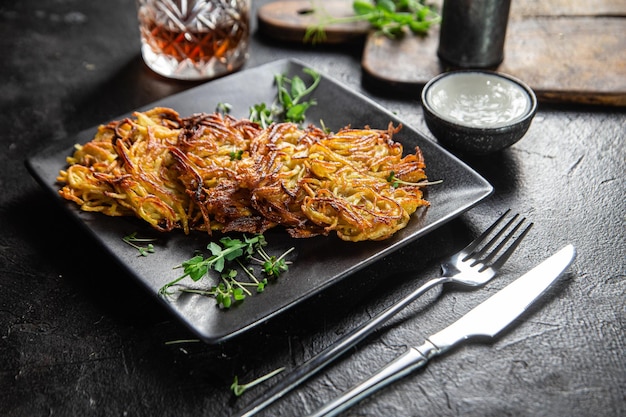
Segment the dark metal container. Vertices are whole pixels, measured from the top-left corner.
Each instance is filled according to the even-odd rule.
[[[504,46],[510,7],[510,0],[445,0],[443,6],[439,45],[437,53],[440,59],[451,66],[462,68],[495,68],[504,60]]]

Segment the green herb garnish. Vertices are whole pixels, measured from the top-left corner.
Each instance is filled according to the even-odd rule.
[[[433,181],[422,181],[415,183],[402,180],[396,177],[394,171],[391,171],[389,175],[388,175],[386,179],[395,189],[401,185],[416,186],[424,186],[435,185],[439,184],[443,182],[443,180]]]
[[[229,114],[232,108],[232,105],[225,103],[219,102],[216,107],[216,112],[222,114]]]
[[[234,380],[230,387],[233,392],[235,396],[239,397],[247,390],[271,378],[281,372],[286,368],[282,367],[277,369],[246,384],[239,384],[237,375],[234,378]]]
[[[249,119],[254,122],[258,123],[264,128],[268,126],[274,122],[274,111],[264,103],[260,103],[252,106],[249,111]]]
[[[137,238],[137,232],[135,232],[122,238],[123,241],[132,247],[138,250],[140,256],[148,256],[149,253],[154,253],[155,251],[153,244],[149,243],[145,246],[141,246],[136,243],[154,242],[157,239],[145,238]]]
[[[374,28],[388,37],[395,38],[404,34],[406,30],[419,35],[426,34],[432,25],[440,22],[441,18],[434,8],[426,4],[425,0],[377,0],[373,1],[355,0],[353,4],[354,15],[340,18],[328,17],[323,18],[318,24],[307,29],[304,41],[319,42],[325,39],[324,28],[330,24],[366,21]]]
[[[211,256],[205,258],[203,255],[199,254],[184,262],[178,267],[183,269],[183,275],[163,286],[158,292],[162,295],[171,294],[169,288],[188,277],[194,281],[198,281],[208,274],[210,270],[219,272],[220,282],[207,290],[189,289],[183,288],[179,291],[214,297],[219,305],[225,308],[230,308],[235,302],[241,302],[248,296],[252,295],[248,288],[256,288],[257,293],[263,292],[268,282],[268,278],[276,278],[283,272],[288,270],[288,263],[284,257],[294,249],[293,247],[278,257],[268,255],[263,247],[267,244],[264,235],[260,234],[250,238],[243,236],[243,240],[226,237],[220,239],[219,243],[213,242],[208,244],[207,249],[211,252]],[[251,262],[261,265],[265,277],[260,279],[254,274],[254,268],[247,266]],[[238,277],[238,269],[243,270],[248,278],[244,281]]]
[[[238,151],[233,151],[229,153],[231,161],[234,160],[242,160],[243,150],[236,150]]]
[[[311,85],[307,86],[303,80],[297,75],[292,77],[291,79],[283,75],[277,75],[276,80],[278,91],[278,99],[283,108],[284,114],[284,120],[288,122],[301,123],[305,120],[305,113],[308,108],[316,104],[316,100],[303,101],[305,97],[311,93],[317,86],[321,80],[321,76],[313,70],[306,68],[302,70],[313,78]]]
[[[315,99],[305,100],[308,95],[317,87],[321,79],[321,75],[309,68],[304,68],[303,72],[307,74],[312,78],[311,82],[308,86],[301,77],[296,75],[290,78],[282,74],[275,75],[275,82],[278,90],[277,95],[277,101],[268,107],[265,103],[255,105],[250,108],[249,115],[250,120],[260,124],[264,128],[268,127],[271,123],[279,121],[290,122],[298,124],[304,122],[306,116],[305,113],[310,107],[317,104]]]

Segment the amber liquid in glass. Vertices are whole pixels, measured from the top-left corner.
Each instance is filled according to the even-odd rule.
[[[243,23],[238,24],[236,28],[226,27],[219,27],[197,31],[185,30],[173,30],[169,27],[152,20],[142,19],[142,27],[145,31],[144,35],[147,42],[156,54],[166,54],[180,61],[187,59],[197,62],[207,61],[215,58],[221,60],[228,56],[230,52],[236,50],[241,42],[246,40],[248,36],[248,26]]]
[[[147,65],[158,74],[171,78],[191,80],[212,78],[232,72],[241,67],[247,58],[249,39],[249,2],[244,0],[226,2],[215,0],[178,0],[174,1],[140,0],[138,14],[142,40],[142,55]]]

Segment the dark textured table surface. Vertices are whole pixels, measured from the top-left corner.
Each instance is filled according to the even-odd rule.
[[[1,2],[0,11],[0,249],[0,416],[229,416],[262,392],[257,387],[236,400],[228,389],[235,375],[244,383],[281,366],[293,368],[352,328],[439,272],[439,260],[464,245],[508,207],[536,222],[532,232],[495,281],[479,291],[467,292],[449,289],[403,313],[335,364],[280,401],[263,415],[296,416],[312,411],[404,350],[447,324],[567,243],[574,243],[579,255],[567,274],[531,312],[498,339],[488,343],[468,343],[354,407],[347,415],[372,416],[626,416],[625,299],[625,156],[626,114],[623,109],[542,104],[524,140],[498,155],[465,160],[494,185],[495,194],[460,217],[280,317],[232,341],[213,346],[193,343],[171,345],[168,341],[195,338],[135,282],[107,258],[36,183],[24,167],[24,158],[41,148],[138,107],[193,86],[156,77],[142,63],[133,1],[22,0]],[[254,33],[247,68],[293,56],[375,100],[429,137],[418,98],[399,98],[368,89],[361,81],[361,44],[331,48],[280,44]]]

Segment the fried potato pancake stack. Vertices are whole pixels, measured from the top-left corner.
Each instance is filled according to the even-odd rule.
[[[336,133],[328,134],[313,126],[303,129],[292,123],[277,123],[263,130],[251,121],[218,114],[199,114],[183,119],[172,109],[156,108],[146,112],[136,112],[132,117],[100,126],[93,140],[77,148],[68,161],[68,168],[59,172],[60,195],[78,204],[83,210],[100,212],[112,216],[136,215],[161,231],[180,229],[189,234],[190,230],[259,233],[280,224],[294,237],[307,237],[335,232],[341,239],[349,241],[378,240],[388,238],[408,223],[411,215],[421,206],[426,206],[419,183],[426,180],[424,160],[419,149],[403,157],[403,146],[391,139],[400,129],[390,125],[387,130],[345,128]]]

